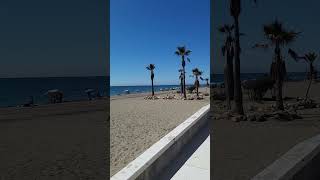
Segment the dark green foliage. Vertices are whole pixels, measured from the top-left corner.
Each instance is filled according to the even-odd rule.
[[[262,99],[265,94],[268,90],[273,88],[274,82],[270,77],[265,77],[254,80],[249,80],[243,81],[242,85],[245,90],[246,90],[250,100],[258,101]]]

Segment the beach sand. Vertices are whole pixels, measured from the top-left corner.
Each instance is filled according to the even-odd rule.
[[[147,149],[152,145],[202,107],[209,104],[209,96],[204,96],[204,100],[184,100],[178,99],[166,100],[162,99],[152,100],[145,100],[144,97],[148,94],[134,94],[136,95],[117,96],[111,97],[110,106],[110,120],[111,118],[110,127],[110,150],[111,175],[115,174]],[[156,92],[156,96],[164,97],[167,94],[175,94],[179,97],[179,94],[171,92]],[[200,91],[205,92],[206,88],[202,88]],[[206,92],[210,92],[208,88]]]
[[[107,116],[106,112],[107,106],[107,100],[97,100],[93,101],[71,102],[59,104],[45,105],[29,108],[0,108],[0,179],[31,180],[29,179],[67,180],[86,179],[95,180],[106,179],[108,167],[107,144],[108,132],[106,124],[107,120]]]
[[[213,120],[213,141],[211,141],[213,149],[213,164],[211,165],[214,179],[221,180],[245,180],[249,179],[257,174],[299,142],[312,137],[320,133],[320,108],[297,110],[298,115],[302,116],[304,119],[296,119],[292,121],[288,121],[268,120],[264,122],[256,122],[248,121],[234,122],[229,119],[221,119]],[[285,103],[292,103],[296,101],[295,97],[304,97],[307,84],[306,82],[287,82],[284,87],[284,96],[293,98],[295,99],[286,100]],[[244,95],[244,108],[247,113],[250,105],[254,105],[259,109],[276,103],[273,101],[264,101],[260,103],[253,103],[248,100],[246,95]],[[312,84],[310,92],[311,98],[320,104],[320,83]],[[224,112],[218,107],[221,102],[215,102],[214,113],[218,115]],[[270,93],[265,96],[270,97]]]

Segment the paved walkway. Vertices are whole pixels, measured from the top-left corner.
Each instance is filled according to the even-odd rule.
[[[171,179],[174,180],[196,180],[194,179],[209,180],[210,178],[210,136],[206,138],[206,139],[190,157],[176,173]]]

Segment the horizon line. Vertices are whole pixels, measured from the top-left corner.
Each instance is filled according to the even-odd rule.
[[[35,76],[19,77],[0,77],[0,79],[16,79],[31,78],[74,78],[89,77],[109,77],[111,76],[103,75],[92,76],[88,75],[90,76]]]

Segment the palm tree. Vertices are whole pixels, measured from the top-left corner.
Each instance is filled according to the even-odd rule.
[[[234,23],[235,37],[234,52],[235,57],[234,61],[235,66],[234,73],[234,96],[236,107],[235,105],[235,110],[238,114],[242,115],[244,114],[243,110],[242,93],[240,75],[240,41],[239,22],[239,16],[241,12],[241,0],[230,0],[230,11],[232,18],[233,16]]]
[[[145,68],[151,72],[151,76],[152,90],[152,96],[154,96],[154,86],[153,82],[154,78],[154,73],[155,65],[154,64],[150,64]]]
[[[235,57],[234,62],[235,67],[234,70],[234,93],[235,105],[236,103],[235,109],[237,113],[242,115],[244,114],[243,109],[242,91],[241,87],[240,72],[240,40],[239,21],[239,16],[241,12],[241,0],[230,0],[230,13],[233,18],[234,22],[234,33],[235,31],[234,38],[235,36],[234,53]],[[257,0],[254,0],[255,4]]]
[[[201,80],[206,81],[206,86],[209,87],[210,86],[209,83],[209,78],[204,78],[200,77]]]
[[[265,36],[270,42],[270,46],[274,46],[275,60],[275,61],[272,66],[272,68],[275,73],[275,84],[276,104],[276,108],[279,110],[284,110],[282,95],[282,88],[284,77],[285,63],[281,55],[281,47],[285,46],[294,41],[299,33],[290,30],[284,29],[283,24],[276,20],[273,23],[265,25],[264,26],[263,28]]]
[[[318,55],[316,53],[312,52],[310,52],[302,56],[298,56],[296,52],[291,49],[289,49],[288,52],[291,56],[293,59],[297,61],[302,60],[308,64],[309,66],[309,83],[306,92],[305,96],[305,100],[309,99],[308,98],[308,96],[311,85],[313,78],[314,72],[314,68],[313,64],[315,60],[316,60]]]
[[[200,85],[199,78],[199,77],[202,78],[200,76],[202,75],[202,71],[201,71],[197,68],[196,68],[192,70],[193,74],[195,77],[195,84],[197,97],[199,97],[199,93],[198,90]]]
[[[182,95],[184,91],[183,90],[183,84],[184,80],[183,82],[184,76],[183,69],[179,69],[180,75],[179,74],[180,84],[180,92]]]
[[[230,98],[231,99],[235,98],[234,97],[234,77],[233,68],[234,48],[234,42],[235,40],[232,34],[233,28],[234,30],[234,25],[227,25],[227,24],[219,28],[219,31],[224,34],[225,34],[226,38],[225,43],[222,48],[222,55],[226,57],[225,65],[224,70],[225,76],[225,80],[227,85],[226,87],[226,91]]]
[[[207,92],[207,88],[211,87],[210,86],[209,82],[209,78],[205,78],[205,79],[201,77],[199,78],[203,81],[206,81],[206,94]]]
[[[181,60],[183,73],[183,92],[185,100],[186,98],[186,90],[185,75],[185,66],[186,64],[185,59],[190,62],[190,59],[186,57],[189,56],[191,54],[191,50],[186,49],[186,47],[184,46],[178,46],[176,51],[175,52],[176,55],[181,56]]]
[[[225,90],[226,94],[227,104],[228,109],[231,109],[231,99],[233,99],[234,95],[234,80],[233,67],[234,47],[234,39],[232,35],[232,32],[234,28],[234,25],[228,25],[226,24],[220,27],[219,26],[219,31],[224,34],[225,34],[226,39],[224,44],[222,48],[222,55],[226,57],[224,68],[224,72]]]

